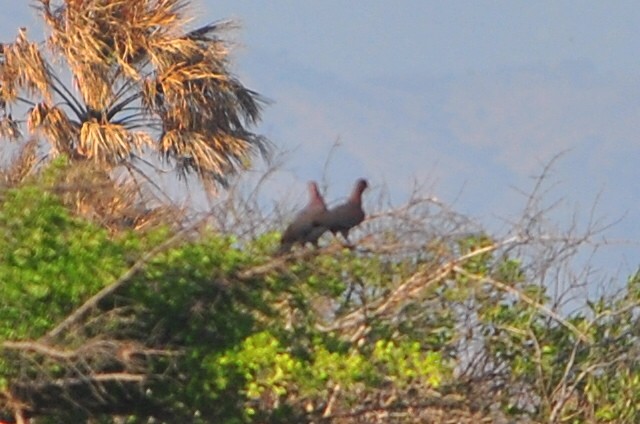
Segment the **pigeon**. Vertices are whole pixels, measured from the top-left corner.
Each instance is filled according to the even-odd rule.
[[[315,181],[308,182],[309,196],[309,202],[296,216],[286,229],[282,235],[279,253],[287,253],[296,244],[304,245],[311,242],[316,247],[320,237],[328,228],[315,224],[316,220],[321,216],[327,212],[326,205]]]
[[[350,230],[361,223],[365,219],[365,214],[362,208],[362,194],[368,186],[368,182],[364,179],[358,179],[352,192],[348,200],[344,203],[334,207],[319,216],[314,222],[314,226],[331,231],[335,236],[339,231],[350,245],[348,235]]]

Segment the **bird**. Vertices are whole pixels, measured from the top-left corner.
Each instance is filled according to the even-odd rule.
[[[315,227],[323,228],[332,232],[334,236],[338,233],[342,234],[347,243],[351,244],[348,235],[350,230],[361,223],[365,217],[365,213],[362,207],[362,193],[367,189],[368,185],[367,180],[361,178],[357,180],[352,192],[346,202],[338,205],[319,215],[313,223]]]
[[[281,237],[279,252],[281,254],[289,252],[293,245],[298,244],[304,245],[310,243],[317,247],[318,240],[328,229],[314,223],[327,211],[327,207],[315,181],[308,181],[309,201],[302,210],[298,212],[294,219],[287,227]]]

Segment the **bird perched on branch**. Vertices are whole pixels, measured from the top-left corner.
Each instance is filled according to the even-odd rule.
[[[279,253],[286,253],[296,244],[304,245],[311,242],[316,247],[319,237],[328,229],[316,224],[318,218],[327,212],[326,204],[321,194],[315,181],[308,182],[309,198],[309,202],[296,216],[286,229],[282,235]]]
[[[358,179],[350,196],[346,202],[330,209],[325,213],[321,214],[314,222],[315,226],[329,230],[335,235],[339,232],[350,245],[348,235],[350,230],[361,223],[365,219],[365,214],[362,207],[362,193],[368,188],[368,182],[364,179]]]

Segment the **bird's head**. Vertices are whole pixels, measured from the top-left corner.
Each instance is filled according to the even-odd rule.
[[[315,194],[319,194],[319,189],[317,183],[314,181],[308,181],[307,185],[308,187],[309,193]]]
[[[349,200],[350,203],[355,204],[359,204],[361,203],[361,199],[362,193],[366,190],[368,186],[368,181],[362,178],[357,180],[354,189],[351,194]]]
[[[362,179],[358,179],[356,183],[356,188],[359,193],[361,193],[369,187],[368,183],[366,179],[360,178]]]
[[[309,195],[312,203],[318,204],[319,205],[324,206],[325,204],[323,197],[320,192],[317,183],[314,181],[309,181],[308,184]]]

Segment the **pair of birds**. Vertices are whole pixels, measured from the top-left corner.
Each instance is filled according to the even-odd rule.
[[[309,202],[296,216],[285,230],[281,238],[279,253],[286,253],[296,244],[304,245],[310,243],[317,247],[318,240],[326,231],[330,231],[335,235],[339,232],[349,244],[348,234],[350,230],[362,222],[365,216],[362,206],[362,194],[368,186],[366,179],[359,179],[347,201],[332,208],[328,209],[315,181],[310,181],[308,185],[309,193]]]

